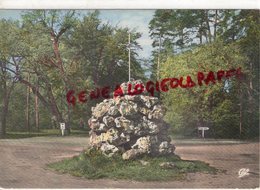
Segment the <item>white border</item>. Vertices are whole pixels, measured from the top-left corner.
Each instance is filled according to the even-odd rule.
[[[260,9],[260,0],[0,0],[0,9]]]

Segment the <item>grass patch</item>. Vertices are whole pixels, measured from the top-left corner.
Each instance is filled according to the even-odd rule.
[[[171,156],[167,156],[153,157],[145,156],[136,160],[130,160],[126,161],[122,159],[121,155],[116,155],[110,158],[105,156],[101,153],[97,151],[86,151],[77,156],[70,159],[66,159],[58,162],[49,164],[48,167],[54,170],[64,173],[68,173],[72,175],[77,176],[84,177],[88,179],[98,179],[102,178],[117,179],[124,179],[140,181],[159,181],[176,180],[180,180],[185,179],[185,174],[190,173],[197,172],[201,172],[214,173],[218,170],[201,161],[195,161],[181,160],[177,155]],[[166,169],[159,166],[161,162],[174,162],[175,166],[174,168],[168,168]],[[142,165],[141,160],[149,162],[150,163],[146,165]]]
[[[43,136],[61,136],[61,131],[58,129],[43,129],[39,131],[41,132],[24,132],[8,131],[5,137],[5,139],[14,139],[27,138]],[[70,137],[71,136],[84,136],[88,135],[88,131],[84,130],[71,129]]]

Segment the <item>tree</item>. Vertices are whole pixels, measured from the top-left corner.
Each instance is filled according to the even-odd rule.
[[[17,67],[16,62],[19,61],[19,57],[18,57],[21,47],[19,47],[19,43],[16,42],[18,38],[19,34],[18,28],[18,24],[15,22],[5,20],[1,20],[0,23],[0,86],[1,90],[0,91],[1,104],[0,116],[1,114],[0,129],[0,137],[4,137],[6,133],[6,125],[10,99],[12,91],[13,91],[15,82],[16,82],[16,77],[10,73],[8,69],[10,69],[13,65],[13,67]]]
[[[244,129],[243,134],[247,136],[255,135],[259,134],[258,124],[259,124],[259,67],[259,44],[260,38],[259,11],[255,10],[225,10],[223,22],[221,22],[221,27],[222,29],[219,34],[227,44],[228,43],[236,41],[239,45],[244,56],[247,57],[246,62],[249,72],[246,78],[246,88],[244,89],[244,93],[241,93],[243,101],[242,100],[240,104],[244,111],[240,111],[243,116],[243,122]]]
[[[133,31],[127,28],[121,28],[113,26],[107,23],[103,23],[99,18],[99,11],[95,11],[82,17],[82,21],[78,22],[74,30],[74,31],[67,33],[64,39],[65,40],[64,47],[67,51],[64,55],[64,59],[67,63],[71,61],[69,73],[77,85],[73,89],[78,92],[84,90],[89,93],[96,88],[108,86],[113,90],[117,85],[125,81],[128,81],[128,52],[127,48],[128,38],[128,34],[131,33],[131,42],[135,48],[135,50],[131,51],[131,74],[134,79],[144,79],[144,72],[137,57],[136,49],[141,48],[136,41],[140,36],[140,33]],[[80,103],[72,109],[74,109],[73,114],[74,118],[78,120],[82,117],[86,118],[90,117],[90,108],[101,99],[94,100],[88,101],[83,108]]]
[[[26,85],[32,89],[33,93],[37,95],[44,105],[49,108],[51,112],[56,118],[58,122],[65,121],[58,106],[55,97],[53,93],[53,88],[52,79],[49,77],[55,73],[60,75],[59,82],[63,82],[62,86],[66,89],[71,85],[64,69],[63,60],[62,61],[59,45],[60,41],[59,41],[62,36],[67,30],[71,29],[75,20],[74,15],[74,11],[52,11],[39,10],[27,12],[23,15],[22,30],[22,36],[24,44],[25,50],[22,55],[22,64],[20,64],[20,72],[15,74],[20,76],[20,82]],[[46,99],[38,89],[38,85],[29,81],[24,77],[26,73],[31,74],[35,78],[40,78],[47,97]],[[58,73],[53,72],[49,69],[54,68]]]
[[[228,109],[226,110],[236,107],[236,110],[240,110],[238,119],[240,128],[240,137],[253,136],[259,134],[258,124],[259,120],[259,64],[259,11],[255,10],[157,10],[154,16],[150,23],[150,34],[154,41],[153,45],[156,49],[158,45],[159,34],[163,39],[162,50],[160,54],[161,60],[161,65],[167,64],[166,60],[170,58],[174,61],[179,58],[181,54],[185,54],[191,51],[195,51],[194,47],[199,47],[205,44],[213,43],[218,40],[222,40],[227,46],[235,44],[241,50],[236,56],[244,56],[245,58],[243,65],[248,69],[242,85],[236,84],[236,88],[239,93],[236,97],[236,102],[225,102],[228,103],[222,106]],[[152,77],[154,77],[158,70],[157,63],[158,51],[155,49],[152,60],[153,64],[153,73]],[[210,65],[216,63],[207,63]],[[236,60],[235,56],[232,60]],[[225,107],[229,104],[229,108]],[[240,105],[237,109],[236,105]],[[172,46],[168,45],[169,42]]]
[[[136,48],[140,48],[136,41],[141,34],[126,28],[121,28],[102,23],[96,11],[87,15],[78,15],[75,11],[36,10],[34,11],[24,11],[21,22],[17,22],[17,34],[11,34],[11,37],[18,37],[13,41],[7,41],[9,47],[16,47],[17,43],[20,50],[15,52],[15,59],[12,60],[12,51],[5,52],[9,65],[0,64],[0,68],[7,72],[11,76],[17,79],[17,89],[14,91],[20,95],[21,102],[17,102],[16,99],[12,99],[11,110],[12,115],[8,116],[13,119],[7,123],[14,129],[20,125],[18,121],[26,121],[24,114],[14,115],[20,112],[24,112],[26,103],[26,92],[21,85],[28,88],[28,92],[32,92],[35,97],[35,105],[32,107],[33,101],[27,101],[29,117],[32,118],[32,113],[36,113],[36,120],[26,119],[33,125],[38,125],[38,108],[37,103],[39,98],[40,106],[39,114],[43,115],[41,121],[50,124],[50,117],[55,123],[62,122],[69,122],[72,126],[81,118],[87,118],[91,108],[98,100],[92,100],[83,105],[79,104],[73,107],[69,105],[66,99],[66,95],[69,90],[74,90],[77,92],[84,90],[89,92],[93,90],[97,87],[111,86],[112,89],[116,84],[119,84],[128,79],[128,66],[127,35],[131,32],[132,43]],[[132,76],[135,78],[144,78],[144,72],[136,55],[136,50],[131,51],[132,67]],[[14,101],[20,108],[14,108]],[[7,26],[9,31],[12,26]],[[14,98],[17,98],[17,94],[14,94]]]
[[[127,28],[122,28],[114,27],[106,23],[103,24],[98,17],[99,13],[100,12],[96,11],[86,16],[83,17],[83,21],[77,24],[77,26],[72,34],[67,36],[66,43],[67,46],[73,47],[67,56],[75,60],[82,65],[85,76],[90,76],[96,86],[102,86],[107,85],[112,86],[122,82],[128,80],[128,76],[127,72],[128,68],[128,53],[127,48],[128,38],[128,34],[131,33],[131,39],[132,43],[137,49],[140,48],[136,41],[141,35],[137,32],[131,31]],[[136,50],[133,50],[131,54],[132,66],[132,73],[134,78],[141,77],[142,73],[141,67],[136,58]],[[82,75],[79,72],[78,75]]]
[[[150,30],[150,35],[154,41],[153,46],[158,46],[158,40],[160,35],[164,41],[163,46],[168,46],[169,50],[173,52],[185,50],[189,47],[200,44],[213,42],[217,38],[217,34],[219,30],[219,24],[223,19],[223,11],[219,10],[156,10],[154,17],[150,22],[149,26]],[[175,49],[170,49],[170,43],[172,48],[175,46]]]
[[[244,97],[246,97],[244,103],[243,108],[245,125],[247,126],[244,132],[245,136],[259,135],[259,70],[259,57],[260,48],[259,50],[260,34],[260,26],[259,11],[255,10],[241,10],[240,14],[237,17],[236,22],[241,23],[239,29],[242,33],[239,40],[239,44],[245,56],[248,58],[246,63],[249,69],[249,74],[248,74],[246,83],[247,83],[246,93]]]
[[[172,124],[176,131],[180,131],[189,134],[200,126],[205,126],[210,127],[214,137],[239,137],[239,84],[240,86],[239,80],[234,77],[224,79],[220,82],[205,84],[199,86],[197,82],[197,72],[204,72],[205,76],[210,71],[216,72],[219,70],[223,70],[236,69],[241,67],[244,74],[248,74],[247,66],[244,64],[245,60],[238,45],[234,43],[229,45],[225,45],[220,40],[215,42],[192,50],[174,57],[170,57],[163,65],[162,72],[163,78],[174,77],[179,78],[183,76],[186,85],[186,76],[190,75],[196,84],[197,85],[191,88],[183,88],[179,87],[166,93],[162,94],[163,102],[168,109],[165,117],[168,122]],[[245,89],[246,83],[243,81],[241,88]],[[224,85],[228,82],[229,83],[228,87]]]
[[[199,46],[206,43],[210,43],[223,36],[227,34],[230,30],[230,24],[234,20],[235,11],[221,10],[157,10],[153,18],[149,23],[150,33],[151,38],[154,39],[153,43],[153,47],[156,48],[159,46],[159,39],[163,40],[162,41],[162,47],[160,52],[161,62],[165,62],[167,57],[175,55],[189,50],[194,47]],[[153,55],[152,61],[154,65],[154,69],[157,70],[156,61],[158,58],[158,50],[154,50],[152,55]],[[157,73],[154,70],[153,73]]]

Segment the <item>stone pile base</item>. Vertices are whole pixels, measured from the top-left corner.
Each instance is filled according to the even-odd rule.
[[[168,134],[168,125],[162,120],[164,113],[162,106],[159,103],[158,98],[149,96],[139,95],[130,96],[128,95],[111,99],[107,99],[92,108],[92,116],[89,120],[89,125],[91,129],[90,134],[90,139],[91,147],[101,150],[105,155],[110,156],[116,153],[121,153],[124,160],[125,159],[133,159],[143,154],[152,155],[163,155],[174,154],[175,147],[170,143],[171,139]]]

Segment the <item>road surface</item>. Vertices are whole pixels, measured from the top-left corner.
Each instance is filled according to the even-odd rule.
[[[88,137],[35,137],[24,139],[6,139],[0,140],[0,188],[254,188],[259,187],[259,142],[253,142],[221,141],[214,141],[182,140],[174,141],[176,144],[176,152],[182,159],[195,160],[201,160],[206,162],[215,167],[227,171],[213,175],[215,174],[196,173],[188,174],[186,180],[180,181],[154,182],[141,182],[122,180],[112,180],[108,179],[92,180],[72,176],[68,174],[63,174],[47,169],[46,164],[54,162],[74,155],[78,155],[82,150],[88,146]],[[249,169],[249,175],[239,178],[238,173],[241,168]]]

